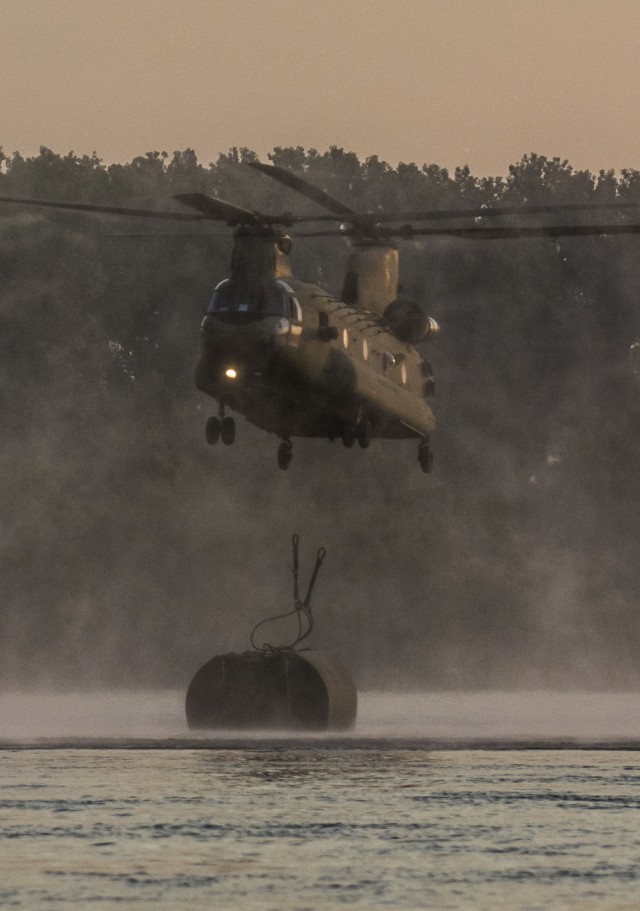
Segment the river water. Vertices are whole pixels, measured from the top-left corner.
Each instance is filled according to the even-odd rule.
[[[181,693],[83,695],[5,694],[0,701],[0,908],[41,909],[89,908],[222,909],[427,909],[635,909],[640,906],[640,702],[636,694],[364,694],[357,728],[347,737],[293,737],[268,733],[191,736],[184,725]]]

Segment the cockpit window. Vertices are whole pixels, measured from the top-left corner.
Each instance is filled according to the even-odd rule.
[[[225,280],[216,287],[208,310],[208,314],[243,313],[258,315],[270,315],[289,316],[288,294],[282,286],[276,282],[260,288],[249,290],[238,287],[230,280]]]

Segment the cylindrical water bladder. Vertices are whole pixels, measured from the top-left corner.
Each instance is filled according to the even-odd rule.
[[[240,729],[276,728],[302,730],[346,730],[354,724],[357,711],[357,693],[354,683],[344,669],[318,652],[298,652],[288,649],[276,649],[266,652],[257,651],[241,654],[231,653],[214,657],[197,671],[189,686],[186,697],[186,715],[189,728],[209,729],[213,728]]]

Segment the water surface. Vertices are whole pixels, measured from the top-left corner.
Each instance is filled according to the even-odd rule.
[[[210,750],[204,734],[197,749],[180,747],[188,739],[177,694],[112,694],[108,697],[42,697],[21,695],[3,700],[0,735],[6,743],[0,753],[0,907],[36,910],[57,908],[252,909],[445,909],[637,909],[640,905],[640,753],[631,749],[503,749],[499,737],[567,737],[640,738],[634,697],[619,695],[573,697],[496,694],[421,696],[365,696],[358,728],[346,743],[253,736],[243,748],[228,749],[218,737]],[[497,749],[403,748],[406,737],[471,737],[494,737]],[[114,738],[136,737],[137,749],[119,749]],[[95,738],[91,749],[74,740],[65,745],[64,737]]]

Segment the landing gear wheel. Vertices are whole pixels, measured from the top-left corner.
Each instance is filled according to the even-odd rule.
[[[234,419],[230,417],[224,417],[221,423],[221,436],[223,444],[228,445],[226,446],[232,445],[235,439],[236,428]]]
[[[342,439],[343,445],[347,448],[353,448],[356,438],[356,433],[355,428],[351,427],[345,427],[342,432]]]
[[[211,417],[207,420],[205,430],[207,443],[210,445],[215,445],[219,440],[221,432],[221,427],[219,419],[216,417]]]
[[[278,447],[277,458],[279,468],[286,471],[289,467],[293,456],[291,440],[283,440]]]
[[[361,448],[368,448],[371,442],[372,436],[372,427],[371,422],[365,418],[358,423],[357,430],[357,436],[358,442]]]
[[[418,461],[423,472],[428,474],[432,471],[434,459],[434,453],[432,448],[426,441],[420,444],[418,451]]]

